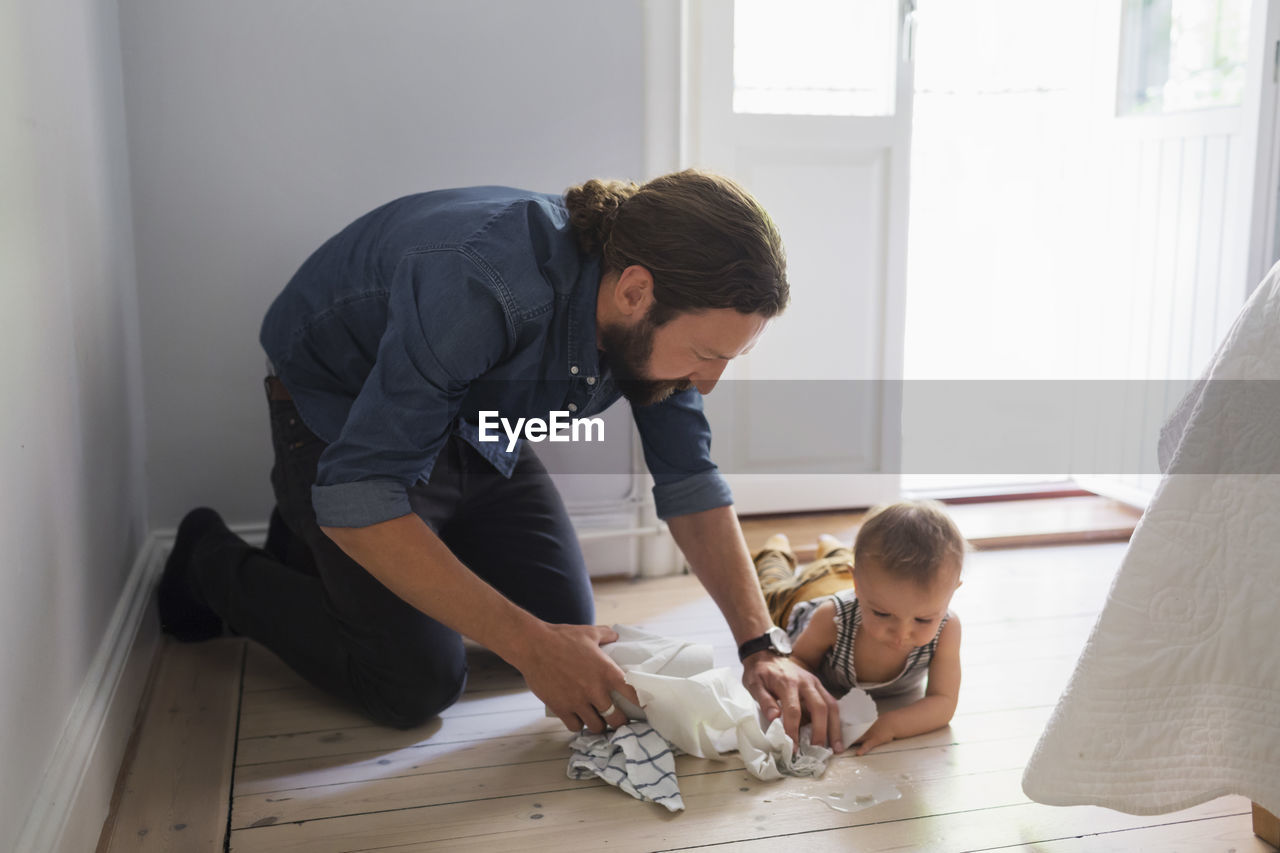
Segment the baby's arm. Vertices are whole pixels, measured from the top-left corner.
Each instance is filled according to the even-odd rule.
[[[948,724],[953,717],[957,704],[961,675],[959,651],[961,630],[958,618],[952,615],[940,633],[934,656],[929,667],[926,692],[924,697],[908,706],[883,713],[858,742],[857,755],[862,755],[877,746],[895,739],[909,737],[938,729]]]
[[[837,632],[835,621],[835,602],[827,600],[816,608],[802,632],[793,642],[793,658],[809,670],[816,673],[820,666],[823,657],[836,642]]]

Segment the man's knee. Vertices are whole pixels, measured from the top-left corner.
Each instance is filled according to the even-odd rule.
[[[554,624],[595,625],[595,613],[594,602],[590,597],[582,595],[567,596],[563,599],[533,609],[536,615],[544,621]]]
[[[419,666],[401,668],[393,673],[383,671],[366,674],[359,679],[360,687],[358,692],[365,714],[379,724],[400,729],[414,728],[423,724],[456,702],[465,688],[467,673],[465,663],[450,667],[441,667],[439,661],[431,661]]]

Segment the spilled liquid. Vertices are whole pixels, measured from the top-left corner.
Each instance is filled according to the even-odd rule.
[[[815,800],[838,812],[848,813],[858,811],[885,802],[900,799],[902,792],[886,778],[862,766],[855,766],[837,774],[829,772],[825,779],[812,780],[802,786],[787,792],[783,797]]]

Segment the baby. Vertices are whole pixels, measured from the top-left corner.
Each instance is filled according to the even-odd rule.
[[[773,535],[755,559],[759,579],[775,623],[784,626],[793,643],[793,658],[818,675],[831,694],[840,697],[856,686],[879,698],[911,692],[928,678],[924,696],[911,704],[881,713],[872,727],[856,743],[858,756],[886,742],[931,731],[949,724],[956,708],[960,679],[960,622],[947,608],[960,582],[961,567],[968,545],[940,504],[932,501],[908,501],[875,508],[868,514],[856,536],[852,553],[831,535],[819,537],[818,560],[798,570],[786,536]]]

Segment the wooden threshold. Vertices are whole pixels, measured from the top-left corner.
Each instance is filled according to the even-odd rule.
[[[1252,803],[1252,824],[1255,835],[1280,850],[1280,818],[1256,803]]]
[[[1087,493],[1074,493],[1064,496],[1038,496],[996,501],[948,503],[947,509],[967,540],[978,550],[1015,547],[1034,547],[1128,540],[1141,516],[1140,512],[1120,502]],[[866,512],[862,510],[847,511],[742,517],[741,523],[750,549],[755,552],[772,533],[783,532],[789,536],[798,558],[803,561],[813,559],[818,534],[828,533],[850,544]]]

